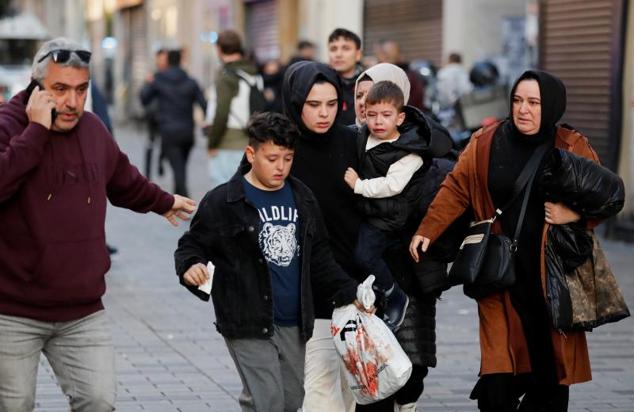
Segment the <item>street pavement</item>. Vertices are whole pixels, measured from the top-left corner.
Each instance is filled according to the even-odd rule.
[[[108,242],[120,250],[112,259],[112,267],[107,276],[107,291],[104,301],[111,324],[116,356],[118,393],[116,407],[119,412],[144,411],[160,412],[239,411],[237,400],[241,387],[239,379],[221,336],[215,330],[212,304],[201,301],[178,284],[174,271],[173,255],[178,239],[187,228],[187,222],[175,229],[163,218],[154,214],[142,215],[121,209],[109,207],[106,229]],[[478,407],[468,397],[477,377],[479,362],[477,310],[475,303],[464,296],[458,287],[444,293],[438,304],[437,322],[438,366],[431,370],[425,381],[425,390],[417,406],[420,411],[475,411]],[[634,412],[634,321],[629,318],[615,324],[603,326],[588,335],[593,373],[592,382],[572,386],[569,411],[593,411]],[[634,308],[634,249],[631,244],[603,240],[603,246],[628,303]],[[56,382],[47,361],[43,358],[39,369],[36,411],[45,412],[68,411],[68,404]],[[191,196],[198,201],[208,189],[207,160],[204,142],[199,136],[188,167]],[[141,167],[145,141],[145,130],[127,127],[116,130],[116,138],[133,163]],[[153,179],[164,188],[171,191],[172,184],[167,164],[166,175]],[[324,404],[324,411],[331,410]]]

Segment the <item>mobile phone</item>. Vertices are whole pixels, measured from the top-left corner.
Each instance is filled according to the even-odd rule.
[[[27,85],[26,91],[27,93],[25,99],[25,105],[26,103],[30,97],[35,87],[38,86],[40,90],[44,90],[44,88],[40,82],[34,79],[33,78],[28,86]],[[51,110],[51,123],[54,123],[57,115],[56,109],[54,108],[52,109]]]

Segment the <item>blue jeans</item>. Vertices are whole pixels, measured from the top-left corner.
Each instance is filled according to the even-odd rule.
[[[114,368],[114,351],[104,311],[100,311],[77,320],[66,322],[46,322],[25,318],[4,315],[0,315],[0,412],[32,412],[34,408],[38,365],[42,353],[46,356],[58,380],[63,392],[69,399],[71,410],[75,412],[110,412],[114,410],[116,386]]]
[[[210,159],[209,164],[209,170],[211,181],[211,187],[213,188],[230,180],[236,172],[244,154],[244,151],[240,150],[236,150],[220,149],[217,155]]]
[[[360,225],[355,253],[355,259],[357,263],[368,275],[372,274],[376,277],[374,285],[383,290],[389,289],[394,282],[391,272],[383,258],[384,251],[392,246],[397,240],[391,233],[383,231],[368,223],[364,222]]]

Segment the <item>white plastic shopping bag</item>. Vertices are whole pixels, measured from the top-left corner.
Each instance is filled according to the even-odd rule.
[[[358,404],[369,404],[388,397],[404,386],[411,374],[412,368],[411,362],[392,333],[382,320],[375,315],[360,311],[355,305],[351,304],[344,307],[334,309],[332,317],[331,330],[336,348],[342,359],[345,369],[346,378]],[[370,308],[374,302],[375,297],[371,287],[375,277],[371,274],[357,289],[357,299],[365,308]]]

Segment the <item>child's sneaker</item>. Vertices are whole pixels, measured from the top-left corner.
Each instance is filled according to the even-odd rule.
[[[394,282],[391,288],[384,292],[385,302],[383,313],[383,319],[387,326],[395,333],[403,322],[406,310],[409,303],[409,299],[403,290]]]

